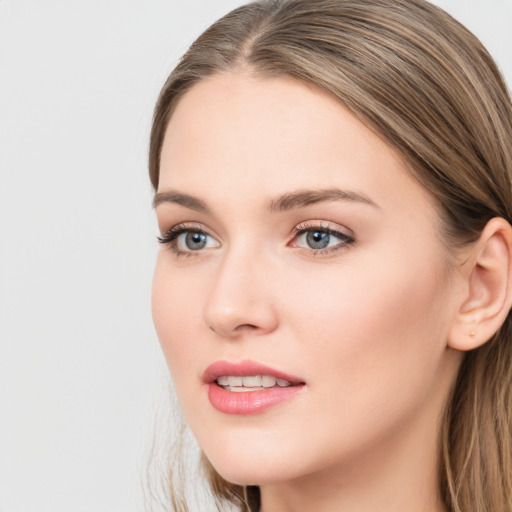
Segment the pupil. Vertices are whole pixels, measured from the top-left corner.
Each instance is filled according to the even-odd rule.
[[[198,250],[204,248],[206,244],[206,236],[204,233],[190,232],[186,236],[185,242],[188,249],[193,250]]]
[[[328,233],[321,231],[312,231],[307,234],[306,239],[309,246],[314,249],[320,249],[324,248],[328,246],[330,240],[330,236]]]

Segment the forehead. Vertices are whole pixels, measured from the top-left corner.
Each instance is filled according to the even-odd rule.
[[[235,200],[260,195],[262,199],[285,193],[291,189],[314,189],[332,187],[362,191],[367,195],[386,196],[391,203],[394,196],[406,194],[414,204],[420,195],[424,200],[427,194],[412,177],[399,153],[382,140],[364,125],[339,102],[322,92],[285,78],[260,79],[241,71],[212,76],[196,84],[180,100],[168,125],[162,149],[159,190],[178,189],[214,200],[216,196]]]

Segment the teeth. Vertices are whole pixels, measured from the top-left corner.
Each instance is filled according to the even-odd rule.
[[[243,382],[243,386],[246,387],[261,387],[262,383],[262,377],[260,376],[245,376],[242,378]]]
[[[276,377],[270,376],[262,376],[261,381],[263,387],[266,388],[272,387],[276,385]]]
[[[231,387],[237,386],[242,386],[243,384],[243,377],[241,376],[229,376],[228,379],[228,385]]]
[[[254,391],[277,386],[282,387],[287,387],[292,385],[292,383],[284,379],[277,378],[269,375],[257,375],[255,376],[219,376],[216,380],[219,385],[231,391],[237,392]]]
[[[217,383],[221,386],[225,386],[229,385],[229,378],[226,376],[222,376],[217,378]]]
[[[246,387],[240,386],[242,387],[229,387],[225,388],[229,391],[234,392],[249,392],[258,391],[264,388],[259,387]]]

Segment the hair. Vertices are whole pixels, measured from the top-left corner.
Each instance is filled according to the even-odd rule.
[[[322,91],[339,101],[377,135],[399,151],[412,174],[436,198],[443,227],[442,239],[454,249],[476,241],[488,220],[496,216],[512,221],[512,106],[505,82],[491,57],[476,37],[444,11],[423,0],[272,0],[255,2],[236,9],[216,22],[195,41],[166,81],[156,106],[150,142],[149,171],[153,188],[158,189],[160,155],[166,128],[179,99],[196,83],[210,76],[242,68],[259,77],[286,77]],[[512,512],[512,331],[510,314],[500,330],[483,346],[465,354],[454,388],[447,400],[439,437],[439,490],[449,512]],[[205,459],[204,469],[218,503],[233,503],[241,510],[257,511],[259,507],[259,487],[246,488],[226,482]]]

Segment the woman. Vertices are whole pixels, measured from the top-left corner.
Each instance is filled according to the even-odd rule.
[[[165,84],[155,111],[150,150],[150,168],[162,245],[157,261],[153,289],[153,312],[156,329],[187,421],[204,454],[204,464],[215,496],[244,510],[277,511],[512,511],[510,307],[511,303],[512,109],[505,85],[491,58],[475,37],[445,13],[422,0],[287,0],[255,3],[237,9],[214,24],[191,47]]]

